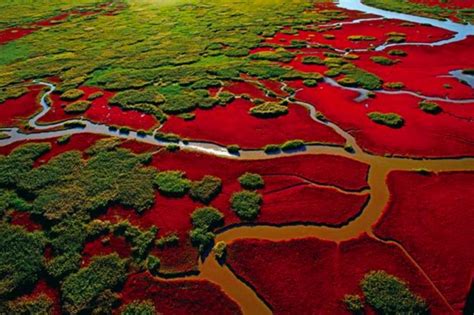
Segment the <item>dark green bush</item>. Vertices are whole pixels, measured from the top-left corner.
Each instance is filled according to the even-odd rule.
[[[69,101],[73,101],[78,99],[82,97],[84,95],[84,91],[77,89],[71,89],[66,91],[59,97],[63,100]]]
[[[313,87],[317,86],[318,82],[319,81],[311,79],[307,79],[303,81],[303,84],[308,87]]]
[[[404,121],[402,117],[399,115],[395,113],[388,113],[372,112],[368,114],[368,116],[371,120],[379,124],[387,126],[393,128],[400,128],[404,125]]]
[[[272,154],[279,153],[281,150],[280,146],[275,144],[271,144],[267,145],[263,148],[264,152],[268,154]]]
[[[47,262],[45,267],[48,274],[53,278],[57,279],[61,279],[73,272],[75,272],[79,269],[82,259],[80,253],[72,252],[68,252],[64,254],[56,257]]]
[[[398,60],[395,60],[387,58],[383,56],[373,56],[369,58],[374,62],[381,65],[385,65],[387,66],[392,65],[398,62]]]
[[[178,234],[174,233],[170,233],[170,234],[160,237],[155,243],[157,247],[161,248],[172,247],[179,245],[179,238]]]
[[[289,152],[293,151],[302,150],[305,148],[305,142],[302,140],[291,140],[286,142],[281,145],[281,150],[285,152]]]
[[[356,315],[360,315],[364,313],[364,305],[362,300],[360,296],[358,295],[345,295],[343,301],[346,307],[352,314]]]
[[[53,314],[53,303],[49,297],[44,294],[38,296],[33,298],[25,297],[27,298],[20,298],[10,302],[6,303],[6,309],[2,311],[2,306],[0,303],[0,312],[4,314],[30,315],[40,315]]]
[[[123,310],[122,309],[121,315],[153,315],[157,314],[155,307],[152,301],[135,301],[131,303],[126,305]]]
[[[425,301],[420,297],[412,293],[409,289],[407,284],[398,278],[383,271],[371,271],[365,275],[360,284],[368,305],[369,304],[376,310],[382,314],[428,314],[428,307]]]
[[[279,105],[278,103],[268,102],[263,104],[254,107],[249,110],[250,114],[257,117],[262,118],[270,118],[285,115],[288,113],[288,108],[287,106]]]
[[[224,216],[220,211],[213,207],[202,207],[204,208],[199,208],[194,211],[191,215],[191,222],[195,228],[201,228],[211,230],[220,226],[223,224]]]
[[[403,89],[405,86],[403,82],[388,82],[383,85],[383,86],[388,89],[392,89],[397,90]]]
[[[407,52],[403,51],[404,50],[393,49],[388,52],[389,55],[396,56],[407,56]]]
[[[212,176],[207,175],[203,177],[201,181],[196,181],[191,184],[190,195],[192,198],[206,204],[210,203],[220,192],[222,188],[222,179]]]
[[[97,256],[93,258],[89,266],[81,269],[76,273],[72,274],[65,279],[61,286],[61,293],[65,311],[75,314],[84,311],[93,307],[92,303],[99,295],[105,291],[114,289],[126,279],[126,274],[127,270],[125,261],[120,259],[116,253],[108,256]]]
[[[227,148],[228,152],[232,154],[239,154],[239,152],[241,149],[239,145],[233,144],[235,145],[228,145]]]
[[[97,99],[103,96],[104,94],[105,93],[98,91],[100,92],[96,92],[91,94],[87,97],[87,100],[92,101]]]
[[[161,193],[167,196],[176,197],[181,197],[185,195],[189,190],[191,186],[191,181],[185,178],[185,173],[180,171],[167,171],[163,172],[160,172],[156,175],[155,180],[155,184]]]
[[[91,102],[86,100],[81,100],[83,101],[77,101],[67,105],[64,109],[64,112],[68,114],[78,114],[83,113],[89,109],[92,104]]]
[[[258,174],[247,172],[238,178],[239,182],[243,188],[252,190],[259,189],[264,187],[264,179]]]
[[[32,287],[38,279],[38,275],[42,268],[43,254],[44,245],[40,234],[30,233],[21,228],[0,222],[0,298],[4,298],[11,295],[21,289]]]
[[[243,190],[245,191],[235,192],[230,199],[231,207],[239,217],[242,220],[248,221],[255,220],[258,216],[260,212],[260,206],[262,202],[262,196],[255,192]]]
[[[431,114],[437,114],[441,112],[442,110],[442,109],[437,103],[430,101],[424,101],[426,100],[419,102],[419,108],[425,112]]]
[[[324,65],[324,61],[320,58],[316,56],[304,56],[302,59],[302,63],[305,64],[309,64]]]
[[[146,265],[147,269],[153,274],[155,274],[159,271],[161,263],[161,262],[159,258],[153,255],[149,255],[146,261]]]

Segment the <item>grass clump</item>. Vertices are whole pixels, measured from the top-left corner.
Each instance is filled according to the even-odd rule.
[[[227,150],[230,154],[234,154],[235,155],[239,154],[239,153],[241,149],[239,145],[233,144],[234,145],[229,145],[227,146]]]
[[[358,35],[350,35],[352,36],[348,36],[348,40],[353,41],[375,41],[376,39],[376,38],[372,36]]]
[[[185,173],[181,171],[165,171],[163,172],[159,172],[156,176],[154,182],[155,185],[162,194],[167,196],[174,197],[182,197],[188,192],[191,187],[191,181],[185,178]]]
[[[403,82],[388,82],[383,85],[383,86],[388,89],[397,90],[403,89],[405,86]]]
[[[369,58],[374,62],[381,65],[389,66],[394,64],[398,62],[398,60],[394,60],[383,56],[373,56]]]
[[[191,184],[191,187],[189,192],[191,197],[195,200],[197,200],[205,204],[210,203],[220,192],[222,188],[222,179],[213,176],[205,175],[200,181],[196,181]]]
[[[354,87],[358,86],[358,84],[356,80],[350,77],[345,77],[340,79],[339,80],[338,78],[337,83],[343,86],[350,87]]]
[[[254,54],[250,55],[250,59],[255,60],[261,60],[286,63],[290,62],[294,57],[295,56],[293,53],[286,51],[262,51]]]
[[[84,91],[83,91],[79,89],[71,89],[66,91],[59,97],[63,100],[68,101],[72,101],[76,100],[80,98],[85,94]]]
[[[254,173],[246,172],[238,178],[238,180],[242,187],[245,189],[253,190],[263,188],[264,186],[264,180],[261,175]]]
[[[360,285],[366,300],[374,309],[383,314],[428,314],[428,307],[425,301],[420,297],[412,293],[409,289],[406,283],[398,278],[383,271],[371,271],[365,275]]]
[[[24,288],[32,287],[38,279],[38,274],[42,269],[42,265],[44,244],[39,234],[29,233],[23,229],[9,224],[0,223],[0,298],[3,298]]]
[[[356,315],[360,315],[364,313],[364,304],[360,296],[358,295],[345,295],[343,301],[346,307],[351,313]]]
[[[68,114],[79,114],[83,113],[89,109],[92,104],[91,102],[86,100],[81,100],[83,101],[77,101],[67,105],[64,109],[64,112]]]
[[[233,194],[230,200],[232,210],[234,210],[237,215],[241,220],[248,221],[255,220],[258,216],[260,212],[260,208],[262,201],[262,197],[259,193],[251,191],[244,190],[244,191],[237,192]]]
[[[325,64],[323,60],[320,58],[316,56],[304,56],[302,59],[302,63],[312,65],[310,64],[317,65],[323,65]]]
[[[355,81],[359,87],[369,90],[374,90],[382,88],[382,80],[375,75],[369,72],[363,70],[351,64],[346,64],[337,70],[337,75],[341,73],[346,75],[345,77],[351,79]]]
[[[113,290],[126,279],[126,265],[125,261],[120,259],[118,255],[114,254],[111,255],[94,257],[89,266],[81,269],[76,273],[72,274],[65,279],[61,286],[61,293],[64,304],[64,309],[69,313],[76,314],[84,311],[93,308],[92,302],[103,293],[107,290]]]
[[[125,305],[121,313],[121,315],[154,315],[156,314],[156,310],[154,305],[152,301],[139,301],[137,300]]]
[[[87,99],[87,100],[92,101],[97,99],[103,96],[104,94],[105,93],[99,91],[94,93],[93,93],[88,96]]]
[[[224,221],[224,215],[220,211],[213,207],[205,207],[196,209],[191,215],[191,221],[193,225],[193,228],[190,232],[191,241],[194,246],[198,248],[200,253],[204,253],[208,251],[212,246],[214,242],[215,234],[213,233],[214,229],[223,225]]]
[[[280,116],[285,115],[288,113],[288,107],[277,103],[272,102],[269,102],[262,104],[254,107],[250,109],[250,114],[257,117],[262,118],[271,118]]]
[[[226,254],[227,245],[225,242],[221,241],[220,241],[213,247],[213,251],[217,260],[221,262],[223,262],[225,258]]]
[[[388,54],[394,56],[399,56],[403,57],[408,55],[406,51],[397,49],[393,49],[393,50],[388,51]]]
[[[159,248],[173,247],[178,245],[179,243],[179,236],[175,233],[170,233],[166,235],[159,238],[155,243]]]
[[[303,84],[307,87],[313,87],[317,86],[318,82],[317,80],[311,79],[307,79],[303,81]]]
[[[387,126],[393,128],[400,128],[404,125],[404,121],[402,117],[399,115],[395,113],[388,113],[372,112],[368,114],[369,118],[376,123]]]
[[[442,108],[435,102],[423,100],[419,104],[419,108],[423,111],[430,114],[437,114],[441,112],[442,110]]]
[[[280,145],[272,144],[268,144],[270,145],[266,145],[263,149],[266,154],[275,154],[280,152],[281,150]]]
[[[284,143],[280,146],[281,150],[285,152],[289,152],[303,150],[305,149],[305,142],[302,140],[291,140]]]
[[[40,315],[53,314],[53,302],[48,296],[44,294],[40,294],[39,296],[33,298],[27,297],[16,299],[17,300],[7,302],[0,306],[0,310],[4,314],[10,314],[33,315]]]

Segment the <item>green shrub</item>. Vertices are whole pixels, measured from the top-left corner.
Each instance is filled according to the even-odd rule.
[[[155,307],[152,301],[134,301],[134,302],[127,304],[123,309],[121,313],[121,315],[153,315],[157,314]]]
[[[381,65],[385,65],[387,66],[392,65],[398,62],[398,60],[394,60],[389,58],[387,58],[383,56],[373,56],[369,58],[374,62]]]
[[[97,92],[93,93],[88,96],[87,100],[92,101],[97,99],[103,96],[104,94],[105,93],[98,91],[100,92]]]
[[[295,151],[299,150],[303,150],[305,147],[305,142],[302,140],[291,140],[286,142],[281,145],[281,150],[285,152]]]
[[[202,208],[199,208],[194,211],[191,216],[191,220],[194,228],[190,231],[190,235],[191,241],[194,246],[198,248],[200,253],[204,253],[209,250],[212,246],[214,242],[215,235],[212,231],[216,228],[222,226],[224,222],[224,215],[219,211],[215,208],[211,207],[206,207]]]
[[[92,302],[101,294],[105,291],[114,289],[126,279],[126,272],[127,270],[125,261],[120,259],[116,253],[108,256],[98,256],[94,257],[88,267],[82,268],[76,273],[72,274],[65,279],[61,286],[61,293],[64,304],[64,308],[67,312],[75,314],[84,311],[93,307]]]
[[[225,242],[221,241],[214,246],[213,251],[217,260],[222,261],[225,259],[226,253],[227,244]]]
[[[442,110],[442,108],[435,102],[423,100],[419,104],[419,108],[425,112],[431,114],[437,114],[441,112]]]
[[[63,100],[68,101],[72,101],[76,100],[80,98],[85,94],[84,91],[77,89],[71,89],[66,91],[59,97]]]
[[[149,255],[146,261],[146,265],[147,269],[153,274],[155,274],[159,271],[161,263],[161,262],[159,258],[153,255]]]
[[[403,118],[399,115],[395,113],[387,113],[373,112],[368,114],[368,117],[373,121],[379,124],[387,126],[393,128],[399,128],[403,126],[404,122]]]
[[[70,141],[71,137],[71,135],[66,135],[59,137],[56,142],[61,145],[66,144]]]
[[[280,62],[287,63],[291,61],[294,57],[295,56],[293,53],[286,51],[263,51],[250,55],[250,59],[257,60],[262,60]]]
[[[167,235],[161,237],[154,243],[160,248],[173,247],[178,245],[179,243],[179,236],[175,233],[171,233]]]
[[[6,133],[2,132],[0,132],[0,140],[2,140],[10,138],[10,135]]]
[[[366,300],[374,309],[383,314],[428,314],[428,306],[424,300],[410,291],[406,283],[398,278],[383,271],[371,271],[365,275],[360,284]]]
[[[220,104],[225,105],[230,103],[235,100],[235,96],[231,93],[227,92],[221,92],[218,97],[220,102]]]
[[[81,101],[77,101],[67,105],[64,109],[64,112],[68,114],[78,114],[83,113],[89,109],[92,104],[90,101],[83,100]]]
[[[255,192],[243,190],[245,191],[235,192],[230,199],[231,207],[239,217],[242,220],[248,221],[256,219],[260,212],[260,208],[262,201],[262,196]]]
[[[155,240],[158,229],[154,226],[147,230],[143,230],[137,227],[132,225],[129,221],[122,221],[113,226],[113,232],[117,235],[124,236],[127,241],[131,244],[132,254],[137,261],[142,261],[147,255],[153,244]]]
[[[238,178],[239,182],[243,188],[252,190],[259,189],[264,187],[264,179],[258,174],[246,172]]]
[[[224,51],[224,55],[230,57],[244,57],[249,55],[250,51],[249,49],[245,48],[234,48],[236,49],[229,48]]]
[[[320,58],[316,56],[304,56],[302,59],[302,63],[305,64],[310,64],[323,65],[325,64],[323,60]]]
[[[31,287],[35,284],[38,279],[38,275],[42,268],[43,253],[44,245],[40,235],[28,232],[21,228],[0,222],[0,298],[3,298],[14,293],[18,290]]]
[[[343,301],[343,302],[348,310],[353,314],[359,314],[359,315],[364,313],[364,305],[360,296],[358,295],[345,295]]]
[[[345,77],[338,80],[337,81],[340,85],[350,87],[354,87],[358,85],[357,81],[350,77]]]
[[[86,128],[86,123],[79,121],[70,121],[66,122],[65,121],[64,125],[63,125],[65,129],[82,129]]]
[[[407,56],[407,52],[402,50],[394,49],[389,51],[388,50],[388,54],[394,56],[403,56],[401,57]]]
[[[325,39],[332,40],[336,38],[336,36],[332,34],[323,34],[323,36]]]
[[[250,114],[257,117],[262,118],[270,118],[285,115],[288,113],[288,107],[286,106],[280,105],[277,103],[272,102],[268,102],[263,104],[254,107],[249,110]]]
[[[193,227],[197,228],[201,228],[211,230],[222,225],[224,219],[224,215],[215,208],[213,207],[203,207],[195,210],[191,215],[191,220]]]
[[[222,179],[212,176],[207,175],[202,178],[202,181],[196,181],[191,184],[190,192],[190,196],[194,199],[206,204],[210,203],[220,192],[222,188]]]
[[[160,172],[156,175],[155,180],[155,184],[161,193],[167,196],[176,197],[182,197],[187,193],[191,186],[191,181],[185,178],[185,173],[180,171],[166,171],[164,172]]]
[[[382,80],[374,74],[370,73],[358,68],[351,64],[346,64],[337,70],[341,73],[345,74],[347,78],[352,79],[357,82],[357,85],[365,89],[372,90],[380,89],[382,86]]]
[[[182,138],[178,135],[172,133],[168,133],[158,132],[154,135],[155,139],[160,140],[158,141],[169,142],[178,143],[181,139]]]
[[[49,260],[45,267],[48,274],[53,278],[57,279],[61,279],[73,272],[75,272],[79,269],[82,259],[81,255],[76,252],[66,252],[68,253],[52,258],[54,259]]]
[[[239,154],[239,152],[241,149],[239,145],[233,144],[235,145],[228,145],[227,147],[227,151],[232,154]]]
[[[311,79],[307,79],[303,81],[303,84],[308,87],[313,87],[317,86],[318,82],[319,81]]]
[[[114,105],[118,105],[126,109],[130,107],[130,105],[138,104],[143,103],[158,104],[162,104],[165,100],[163,96],[156,89],[148,88],[143,90],[127,90],[119,92],[109,99],[109,104]]]
[[[43,293],[38,296],[33,298],[27,297],[17,299],[13,301],[8,302],[4,314],[34,315],[40,315],[53,314],[53,303],[49,297]],[[0,304],[0,312],[2,312],[2,307]]]
[[[279,153],[281,150],[280,146],[275,144],[271,144],[267,145],[263,148],[264,152],[268,154],[272,154]]]
[[[403,89],[405,86],[403,82],[388,82],[384,84],[384,87],[388,89],[392,89],[397,90]]]
[[[376,38],[372,36],[358,35],[350,35],[352,36],[348,36],[348,40],[353,41],[375,41],[376,39]]]

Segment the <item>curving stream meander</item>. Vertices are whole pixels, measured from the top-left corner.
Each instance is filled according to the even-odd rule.
[[[275,226],[262,224],[242,225],[224,228],[217,233],[216,242],[221,241],[228,243],[238,239],[260,239],[280,241],[298,238],[311,237],[338,242],[356,237],[362,233],[367,233],[374,237],[371,227],[376,223],[389,199],[389,193],[385,180],[388,173],[395,170],[406,170],[425,169],[431,171],[449,171],[474,170],[474,158],[450,159],[415,159],[377,156],[366,153],[357,144],[356,140],[347,132],[332,122],[322,121],[317,118],[317,110],[313,104],[298,101],[292,102],[308,109],[310,116],[315,122],[327,125],[344,138],[354,149],[354,153],[345,152],[344,148],[321,145],[309,145],[305,151],[292,153],[291,155],[304,154],[326,154],[342,156],[369,164],[368,184],[370,188],[370,200],[358,216],[338,227],[314,224],[306,224]],[[117,137],[157,145],[167,145],[167,143],[155,139],[154,134],[142,136],[133,131],[126,133],[110,130],[108,125],[96,123],[81,119],[74,119],[54,124],[44,125],[38,122],[50,109],[46,99],[56,89],[53,84],[45,82],[34,82],[50,89],[42,95],[41,102],[42,110],[30,119],[29,124],[33,127],[34,133],[22,133],[19,128],[4,128],[0,130],[11,137],[0,140],[0,146],[24,140],[40,140],[81,133],[90,133]],[[188,279],[204,279],[218,284],[228,296],[238,303],[245,314],[271,314],[271,308],[250,286],[242,281],[225,265],[220,265],[212,254],[206,259],[199,262],[199,275],[185,277]],[[410,22],[430,24],[454,32],[454,37],[432,43],[416,43],[384,44],[375,49],[382,50],[393,46],[416,45],[439,46],[463,40],[468,36],[474,35],[474,26],[458,24],[451,21],[442,21],[383,10],[365,5],[359,0],[339,0],[338,7],[346,9],[360,11],[390,19],[397,19]],[[244,160],[271,159],[289,154],[268,155],[261,150],[242,150],[238,156],[229,154],[225,146],[205,142],[193,141],[185,144],[180,141],[179,146],[184,149],[227,158]],[[407,94],[429,100],[450,102],[459,104],[472,103],[474,100],[456,100],[428,97],[409,91],[376,91],[377,93],[398,94]],[[329,78],[325,78],[325,83],[358,92],[360,96],[355,100],[360,102],[367,98],[368,91],[363,89],[344,87]],[[83,124],[84,128],[65,128],[65,123],[78,122]],[[359,23],[368,20],[378,20],[382,18],[372,18],[336,23],[341,24]],[[458,72],[450,73],[459,79],[468,79]],[[420,267],[421,272],[430,280]],[[472,88],[474,83],[468,81]],[[444,297],[437,291],[445,301]]]

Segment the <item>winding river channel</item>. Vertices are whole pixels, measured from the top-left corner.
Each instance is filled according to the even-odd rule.
[[[431,171],[447,171],[474,170],[474,158],[450,159],[414,159],[371,155],[363,151],[352,136],[334,123],[318,120],[315,105],[297,101],[292,103],[308,108],[310,117],[316,122],[327,125],[346,139],[347,144],[354,148],[354,153],[350,153],[339,147],[319,145],[308,145],[305,151],[292,153],[290,155],[307,154],[327,154],[347,157],[370,165],[368,180],[370,191],[370,200],[359,216],[339,227],[310,224],[281,226],[261,225],[243,225],[225,228],[217,233],[216,242],[221,241],[229,243],[237,239],[246,238],[272,240],[287,240],[297,238],[311,237],[338,242],[352,238],[364,233],[374,236],[371,227],[376,223],[389,199],[389,192],[385,180],[388,173],[395,170],[408,170],[423,169]],[[56,89],[53,84],[45,82],[34,82],[48,88],[41,99],[42,110],[29,120],[29,125],[34,128],[32,133],[23,133],[17,128],[0,129],[0,132],[7,134],[9,138],[0,140],[0,145],[5,145],[24,140],[40,140],[81,133],[90,133],[123,138],[156,145],[166,145],[167,143],[156,140],[154,134],[142,136],[133,131],[123,133],[109,129],[108,125],[95,123],[80,119],[75,119],[55,124],[44,125],[38,122],[51,109],[47,102],[48,96]],[[225,265],[220,265],[212,254],[199,264],[199,275],[186,277],[186,279],[206,279],[217,284],[233,299],[239,304],[245,314],[271,314],[271,308],[255,292],[252,288],[242,281]],[[439,46],[463,40],[470,35],[474,35],[474,26],[458,24],[450,21],[443,21],[387,11],[362,4],[360,0],[339,0],[338,7],[346,9],[360,11],[389,19],[397,19],[410,22],[428,24],[454,32],[454,37],[432,43],[414,43],[386,44],[379,46],[376,50],[382,50],[390,46],[417,45]],[[239,155],[231,155],[224,146],[206,142],[191,141],[187,143],[178,143],[182,149],[196,151],[225,158],[244,160],[271,159],[287,155],[287,153],[269,155],[261,150],[242,150]],[[408,91],[376,91],[376,93],[407,93],[420,98],[456,103],[472,103],[474,100],[452,100],[428,97]],[[367,97],[368,90],[344,87],[329,78],[325,78],[325,83],[360,92],[359,101]],[[79,122],[84,126],[73,128],[67,128],[64,123]],[[360,23],[362,20],[354,20],[343,24]],[[461,73],[450,73],[460,78]]]

